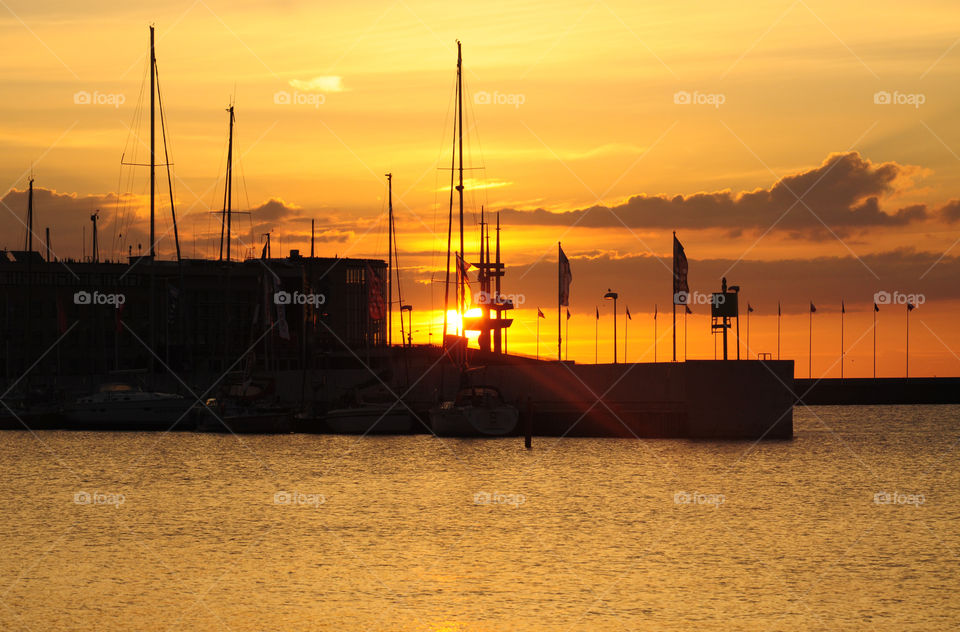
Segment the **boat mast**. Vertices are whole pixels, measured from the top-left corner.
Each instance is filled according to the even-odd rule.
[[[497,216],[496,235],[496,266],[497,274],[495,284],[495,294],[497,303],[500,304],[501,282],[502,275],[500,266],[501,262],[501,253],[500,234],[501,230],[500,223],[500,214],[498,210]],[[498,326],[494,340],[494,352],[498,354],[502,353],[502,344],[503,330]],[[500,319],[500,312],[497,310],[497,318]]]
[[[229,126],[228,143],[227,164],[225,178],[224,204],[222,214],[222,223],[220,251],[220,260],[223,260],[224,250],[224,239],[226,239],[226,261],[231,261],[232,211],[232,161],[234,117],[234,106],[231,104],[227,110],[229,114]]]
[[[156,347],[155,302],[155,272],[154,268],[155,258],[155,126],[156,82],[155,30],[152,24],[150,28],[150,229],[149,262],[149,343],[151,352],[148,359],[149,365],[149,374],[152,375],[155,367],[153,351]]]
[[[450,258],[452,247],[453,203],[454,179],[454,171],[456,154],[457,124],[458,115],[455,109],[454,114],[451,157],[450,180],[450,192],[448,212],[448,226],[445,281],[444,291],[443,328],[441,334],[441,348],[445,350],[447,346],[447,335],[449,304],[450,274]],[[455,89],[457,98],[459,96],[459,84]],[[458,63],[458,75],[459,73],[459,61]]]
[[[150,25],[150,107],[150,240],[149,253],[151,260],[155,255],[155,90],[156,88],[155,83],[156,63],[154,41],[154,26]]]
[[[459,182],[457,188],[459,195],[459,208],[460,256],[465,262],[464,243],[464,218],[463,195],[464,190],[463,181],[463,128],[462,121],[463,117],[462,100],[462,63],[461,44],[458,39],[457,83],[458,111],[458,174]],[[460,319],[461,327],[460,336],[465,335],[463,328],[463,318],[465,311],[465,289],[466,275],[465,271],[460,276],[459,288],[460,302]],[[465,359],[465,348],[462,352]]]
[[[392,314],[393,295],[392,293],[393,249],[393,217],[392,194],[392,173],[386,173],[388,184],[388,300],[387,304],[388,310],[388,330],[387,343],[389,347],[392,343],[392,325],[393,327]]]

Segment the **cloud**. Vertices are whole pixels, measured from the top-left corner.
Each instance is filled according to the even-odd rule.
[[[554,213],[541,208],[531,211],[505,209],[502,217],[511,224],[581,226],[590,228],[623,227],[642,229],[722,229],[735,234],[746,230],[764,231],[776,223],[775,229],[795,237],[822,239],[830,237],[832,232],[843,235],[873,227],[901,226],[926,219],[929,215],[926,205],[917,204],[891,211],[881,209],[881,200],[911,188],[913,177],[923,176],[921,168],[890,162],[874,163],[855,152],[830,154],[818,167],[783,177],[768,188],[737,193],[727,190],[673,196],[640,194],[614,207],[600,206]]]
[[[250,209],[252,216],[258,221],[277,221],[286,220],[297,216],[301,213],[302,209],[295,205],[289,204],[279,198],[270,198],[269,200],[257,206]]]
[[[941,208],[940,213],[941,216],[944,221],[950,224],[960,221],[960,200],[952,200],[945,205],[945,206]]]
[[[315,92],[326,93],[343,92],[347,89],[343,86],[342,77],[338,76],[318,76],[307,80],[295,79],[289,80],[289,85],[298,90],[305,92]]]

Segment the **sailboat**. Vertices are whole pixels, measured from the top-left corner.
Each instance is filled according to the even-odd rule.
[[[492,386],[469,384],[469,373],[467,369],[466,339],[465,330],[457,338],[454,357],[460,372],[461,387],[455,399],[441,402],[429,410],[431,429],[437,436],[501,436],[511,434],[515,429],[519,419],[519,411],[515,407],[506,403],[498,389]],[[465,299],[466,269],[464,247],[463,120],[462,74],[462,59],[461,44],[458,40],[457,77],[457,104],[454,140],[458,149],[458,184],[455,188],[459,195],[459,227],[460,249],[457,255],[457,270],[458,306],[464,328],[469,326],[463,317],[467,308]],[[453,218],[453,186],[451,186],[447,257],[447,287],[449,289],[450,247]],[[444,318],[444,350],[447,346],[446,315],[449,306],[448,291],[445,295]],[[489,327],[485,329],[488,341],[490,329],[495,329],[499,342],[500,327]],[[486,274],[491,270],[481,266],[481,274]],[[484,237],[481,232],[481,260]],[[501,327],[508,325],[504,320]]]
[[[82,396],[63,407],[63,428],[68,429],[99,429],[154,430],[185,429],[192,427],[193,417],[190,413],[194,401],[181,395],[144,390],[140,385],[121,381],[112,381],[101,384],[95,392]],[[156,318],[154,280],[156,249],[155,219],[156,197],[156,107],[161,103],[160,116],[164,145],[164,161],[167,171],[173,227],[178,265],[181,259],[170,168],[171,163],[167,151],[165,122],[159,90],[154,40],[155,36],[154,26],[149,26],[150,136],[150,169],[150,239],[148,255],[139,259],[136,265],[146,265],[150,282],[149,297],[149,347],[156,349]],[[94,215],[94,261],[97,261],[96,234],[96,220]],[[155,356],[151,353],[149,359],[151,375]],[[122,165],[143,166],[135,162],[128,163],[121,159]],[[113,373],[130,373],[116,369]]]
[[[81,397],[63,407],[64,429],[83,430],[101,429],[108,430],[187,430],[193,427],[193,417],[190,413],[193,401],[180,395],[174,394],[144,391],[138,387],[124,382],[102,383],[97,392]]]
[[[350,405],[329,410],[324,417],[325,426],[334,433],[351,434],[404,434],[412,431],[414,419],[408,405],[393,396],[392,390],[380,395],[385,401],[377,402],[365,401],[358,392],[353,393]],[[389,349],[392,341],[393,274],[395,269],[397,276],[397,295],[402,306],[402,297],[399,284],[399,266],[394,267],[395,257],[395,236],[392,197],[392,174],[387,173],[388,191],[388,293],[387,310],[388,338],[387,343]],[[401,346],[403,346],[403,319],[401,310]],[[406,362],[405,352],[403,358]]]

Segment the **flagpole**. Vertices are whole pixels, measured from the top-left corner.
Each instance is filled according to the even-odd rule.
[[[873,378],[876,379],[876,372],[877,334],[877,306],[874,302],[873,317]]]
[[[562,347],[561,324],[561,287],[563,283],[561,265],[561,244],[558,240],[558,312],[557,310],[558,318],[558,361],[562,361]]]
[[[812,378],[812,313],[813,315],[812,302],[811,304],[811,308],[809,311],[809,350],[808,373],[808,378]]]
[[[781,354],[781,306],[778,300],[778,316],[777,339],[778,343],[777,348],[777,360],[780,360]]]
[[[687,357],[687,309],[685,306],[684,317],[683,316],[684,323],[684,360],[686,363]]]
[[[747,335],[746,339],[747,345],[746,353],[748,361],[750,358],[750,318],[751,308],[748,302],[747,317]]]
[[[845,351],[844,342],[844,325],[845,305],[842,301],[841,318],[841,350],[840,367],[841,379],[843,379],[844,375],[843,367]]]
[[[539,333],[540,329],[539,320],[540,320],[539,309],[538,310],[537,321],[536,336],[537,340],[536,349],[536,359],[539,359]]]
[[[595,364],[598,364],[598,335],[599,325],[598,306],[595,310],[597,315],[595,319]]]
[[[672,358],[673,362],[676,362],[676,294],[677,290],[676,285],[677,285],[676,270],[676,232],[673,230],[674,248],[674,295],[672,301],[673,310],[672,343]]]
[[[625,311],[625,324],[624,328],[625,332],[624,358],[624,363],[628,362],[628,321],[629,319],[627,315],[629,311],[628,305]]]
[[[654,362],[657,363],[657,339],[658,341],[657,334],[657,307],[655,304],[654,323],[655,330],[654,341]]]
[[[569,361],[569,316],[566,321],[565,334],[565,345],[564,356],[567,361]]]
[[[909,314],[911,310],[911,306],[908,301],[906,308],[906,356],[905,377],[909,379]]]

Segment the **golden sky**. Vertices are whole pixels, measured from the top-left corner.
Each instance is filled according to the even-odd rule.
[[[222,201],[228,103],[236,103],[237,201],[242,252],[253,253],[266,230],[274,235],[274,251],[308,248],[309,221],[317,220],[320,255],[385,257],[385,172],[392,172],[406,300],[415,305],[415,340],[426,342],[428,317],[440,314],[442,254],[445,242],[457,38],[464,47],[468,254],[476,250],[479,207],[503,212],[507,292],[525,296],[510,341],[511,352],[536,353],[536,306],[542,306],[541,354],[556,353],[556,241],[562,240],[574,270],[571,358],[594,361],[595,307],[601,307],[599,360],[612,359],[611,309],[601,294],[612,286],[631,309],[629,359],[652,359],[654,303],[660,306],[658,359],[669,355],[671,230],[677,230],[690,260],[691,290],[713,291],[725,273],[751,303],[751,354],[776,351],[776,303],[783,304],[781,355],[797,359],[797,375],[808,374],[808,302],[815,301],[813,374],[839,375],[840,301],[846,301],[847,376],[872,374],[872,304],[875,291],[923,294],[926,302],[911,314],[911,375],[960,375],[960,335],[950,323],[960,300],[957,286],[960,222],[960,128],[955,78],[960,61],[955,3],[941,1],[848,3],[818,1],[645,3],[604,1],[570,2],[156,2],[144,5],[7,0],[0,7],[0,174],[6,188],[0,215],[0,248],[22,247],[23,193],[32,164],[37,186],[37,224],[52,229],[54,250],[62,257],[81,256],[80,229],[93,209],[102,208],[104,254],[116,258],[145,240],[146,170],[119,164],[145,160],[146,128],[142,99],[149,23],[157,27],[157,55],[184,251],[189,256],[210,256]],[[904,307],[881,307],[879,374],[902,375],[906,340]],[[689,320],[689,357],[714,357],[703,308]],[[164,191],[159,233],[169,229],[169,208]],[[174,247],[168,235],[158,247],[168,257]]]

